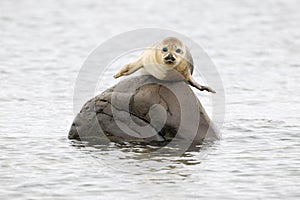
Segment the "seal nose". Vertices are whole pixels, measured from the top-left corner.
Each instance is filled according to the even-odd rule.
[[[171,54],[167,54],[169,55],[164,58],[166,61],[172,61],[172,62],[176,60],[172,54],[170,53]]]

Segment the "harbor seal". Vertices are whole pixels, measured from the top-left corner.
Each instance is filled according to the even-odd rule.
[[[114,78],[118,78],[122,76],[126,76],[131,74],[142,68],[144,68],[146,72],[150,74],[156,78],[160,80],[173,81],[178,81],[185,80],[187,83],[201,91],[205,90],[209,92],[216,93],[213,89],[207,86],[203,86],[198,83],[193,79],[192,75],[194,67],[192,57],[188,49],[183,42],[178,39],[174,37],[169,37],[156,44],[149,48],[146,48],[139,58],[135,61],[128,64],[121,68],[118,73],[114,75]]]

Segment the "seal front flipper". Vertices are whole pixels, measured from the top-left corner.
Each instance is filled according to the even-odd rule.
[[[115,79],[120,77],[122,76],[126,76],[131,74],[143,67],[141,63],[139,62],[132,62],[134,63],[130,63],[121,68],[119,72],[116,74],[114,76]]]
[[[188,80],[187,81],[190,85],[200,90],[200,91],[204,91],[205,90],[212,93],[216,93],[217,92],[213,89],[207,86],[203,86],[199,84],[190,76]]]

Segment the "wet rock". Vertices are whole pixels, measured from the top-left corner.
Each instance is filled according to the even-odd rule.
[[[189,86],[184,82],[170,82],[160,81],[150,76],[139,76],[129,78],[122,81],[87,102],[82,108],[75,118],[69,132],[68,138],[73,139],[87,141],[97,144],[107,143],[111,141],[118,142],[157,143],[161,144],[168,143],[172,141],[186,141],[195,144],[200,144],[206,138],[214,139],[218,136],[210,121],[210,120],[200,102]]]

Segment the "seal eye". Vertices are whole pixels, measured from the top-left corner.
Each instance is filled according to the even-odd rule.
[[[167,47],[163,47],[162,51],[165,52],[169,51],[168,50],[168,48]]]
[[[178,48],[177,50],[176,48],[176,53],[182,53],[182,50]]]

